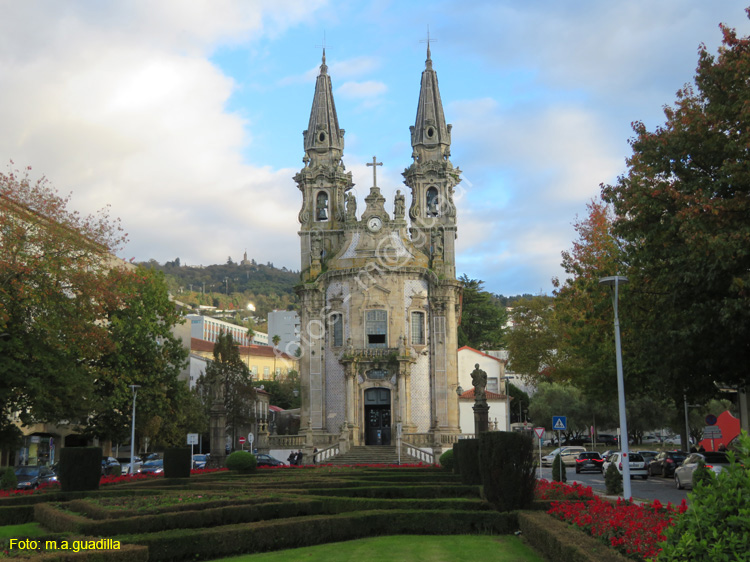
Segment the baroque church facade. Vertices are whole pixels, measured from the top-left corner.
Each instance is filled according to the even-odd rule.
[[[302,394],[301,424],[309,445],[320,446],[337,439],[348,446],[395,444],[399,429],[404,441],[438,451],[453,442],[459,433],[457,353],[457,328],[460,317],[461,282],[457,281],[455,264],[456,216],[454,189],[460,181],[460,170],[450,162],[451,126],[446,122],[428,42],[426,66],[422,74],[415,124],[411,128],[412,161],[403,173],[410,200],[399,190],[389,206],[377,185],[377,160],[367,164],[374,170],[364,209],[358,215],[352,175],[343,165],[344,129],[340,129],[324,54],[316,84],[308,127],[304,132],[304,166],[294,178],[303,196],[299,214],[302,280],[297,290],[300,300],[301,340],[300,370]]]

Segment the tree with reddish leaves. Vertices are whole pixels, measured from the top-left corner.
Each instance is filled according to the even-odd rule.
[[[750,38],[737,36],[735,31],[722,25],[723,43],[716,56],[701,45],[695,83],[678,91],[675,106],[665,108],[666,123],[650,132],[643,123],[635,122],[627,173],[614,185],[603,188],[603,198],[615,209],[614,233],[624,241],[624,256],[629,265],[630,290],[644,314],[633,336],[638,338],[639,366],[668,390],[676,403],[681,403],[684,391],[690,400],[706,398],[715,392],[714,382],[746,387],[750,360],[750,87]]]
[[[87,414],[85,397],[90,396],[97,371],[96,360],[112,346],[106,326],[102,321],[105,309],[116,297],[109,271],[119,263],[113,255],[125,240],[119,221],[110,219],[106,210],[92,216],[83,216],[68,209],[69,197],[61,197],[45,178],[32,181],[28,169],[22,172],[13,170],[0,174],[0,357],[0,433],[8,445],[18,433],[10,420],[16,414],[22,423],[84,420]]]

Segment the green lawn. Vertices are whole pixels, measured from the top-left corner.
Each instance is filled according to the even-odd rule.
[[[31,537],[49,534],[49,532],[42,529],[38,523],[25,523],[27,524],[0,526],[0,539],[26,537]]]
[[[399,535],[394,536],[370,538],[259,554],[241,556],[221,559],[222,562],[287,562],[291,560],[303,560],[307,562],[348,562],[354,560],[358,562],[391,562],[395,560],[406,562],[475,562],[479,560],[486,562],[545,562],[543,558],[518,538],[514,536],[458,535],[416,536],[412,535]]]

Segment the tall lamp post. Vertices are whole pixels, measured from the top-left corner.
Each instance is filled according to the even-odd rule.
[[[511,375],[506,375],[502,377],[505,381],[506,406],[506,431],[511,431],[511,421],[510,402],[510,398],[508,386],[508,381],[516,378]]]
[[[627,277],[617,275],[600,279],[599,285],[614,286],[613,297],[615,342],[616,346],[616,355],[617,377],[619,412],[620,428],[620,443],[622,455],[623,495],[627,500],[632,496],[631,489],[629,461],[629,448],[625,401],[620,334],[620,330],[618,313],[619,285],[628,283]]]
[[[137,390],[141,385],[131,384],[133,385],[129,385],[132,390],[133,394],[132,418],[131,441],[130,468],[130,476],[133,476],[135,472],[135,465],[134,461],[135,453],[135,430],[136,410],[136,406]]]

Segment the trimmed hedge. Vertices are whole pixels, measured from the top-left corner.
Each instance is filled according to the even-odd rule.
[[[474,485],[459,485],[447,486],[443,485],[405,486],[389,485],[391,486],[366,486],[342,488],[320,488],[310,492],[316,495],[329,496],[341,496],[357,498],[379,498],[386,499],[409,498],[479,498],[479,489]]]
[[[457,462],[460,466],[460,474],[462,483],[468,485],[479,485],[482,483],[479,465],[479,439],[464,439],[458,451]]]
[[[57,472],[62,492],[98,490],[102,472],[102,447],[65,447],[60,450],[60,462]]]
[[[479,436],[479,468],[481,473],[484,497],[500,511],[509,511],[528,508],[533,504],[536,479],[533,441],[529,436],[514,432],[485,432]]]
[[[441,467],[446,470],[452,471],[454,466],[454,459],[453,457],[454,453],[452,449],[449,449],[442,454],[439,458],[439,462]]]
[[[77,552],[70,550],[51,552],[44,554],[34,556],[33,560],[40,562],[147,562],[149,558],[148,548],[140,545],[121,545],[119,549],[105,550],[84,550]],[[85,538],[75,539],[69,539],[57,539],[57,543],[60,544],[62,540],[67,540],[72,544],[73,540],[86,540]],[[94,537],[87,540],[97,540]]]
[[[243,553],[250,553],[286,549],[374,536],[401,534],[510,534],[518,528],[517,514],[481,511],[388,510],[364,512],[351,512],[335,515],[326,515],[258,522],[251,526],[245,524],[206,529],[183,529],[145,535],[124,536],[119,539],[148,546],[151,559],[165,562],[189,559],[211,559]]]
[[[630,559],[581,531],[541,511],[524,511],[518,513],[518,523],[525,540],[548,560],[571,562],[628,562]]]
[[[190,473],[192,466],[191,447],[173,447],[165,449],[163,464],[165,478],[186,478],[190,477]]]
[[[255,472],[257,467],[257,462],[256,458],[253,454],[246,451],[235,451],[228,456],[226,460],[226,466],[229,470],[246,474]]]
[[[4,507],[0,507],[0,526],[21,524],[33,521],[33,505],[26,505],[28,506]]]

